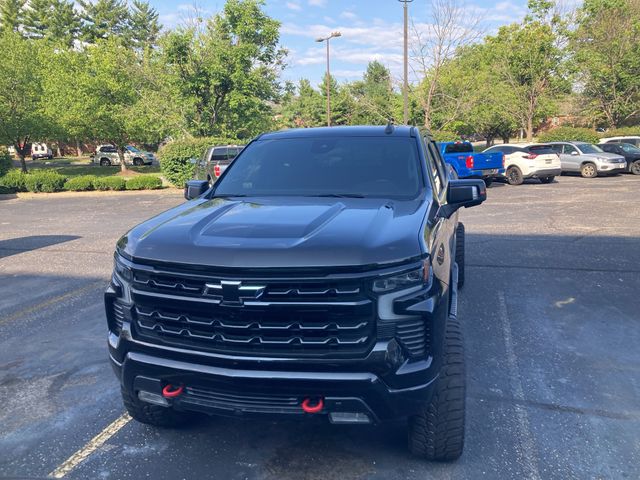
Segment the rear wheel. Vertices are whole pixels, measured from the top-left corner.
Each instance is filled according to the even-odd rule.
[[[593,178],[597,176],[597,169],[595,164],[591,163],[586,163],[581,166],[581,170],[580,170],[582,177],[587,178]]]
[[[110,166],[111,164],[110,160],[106,158],[102,158],[100,161],[100,165],[103,166]]]
[[[510,166],[507,170],[505,175],[508,183],[511,185],[521,185],[524,180],[522,172],[517,166]]]
[[[176,427],[187,424],[196,415],[186,412],[179,412],[169,407],[164,407],[143,402],[138,399],[125,390],[121,388],[123,403],[127,411],[132,418],[142,423],[160,427]]]
[[[554,180],[555,176],[550,176],[546,177],[541,177],[540,179],[541,183],[546,184],[552,183]]]
[[[635,175],[640,175],[640,160],[635,160],[630,166],[630,172]]]
[[[409,419],[408,443],[410,451],[414,454],[429,460],[446,461],[456,460],[462,454],[464,445],[465,415],[465,378],[464,351],[462,331],[459,320],[453,318],[449,318],[446,325],[443,365],[436,384],[436,389],[430,402],[424,406],[424,410]]]
[[[459,223],[456,232],[456,245],[455,260],[457,264],[458,268],[458,280],[457,285],[459,290],[463,287],[465,278],[465,228],[463,223]]]

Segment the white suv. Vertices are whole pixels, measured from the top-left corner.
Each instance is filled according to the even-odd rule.
[[[543,183],[551,183],[555,177],[561,174],[561,163],[558,154],[554,152],[550,145],[542,144],[503,144],[499,145],[495,145],[485,150],[485,152],[502,152],[505,156],[505,178],[510,185],[519,185],[523,183],[525,179],[532,178],[537,178]]]

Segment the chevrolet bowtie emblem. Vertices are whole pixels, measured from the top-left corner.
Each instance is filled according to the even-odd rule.
[[[264,292],[266,286],[243,285],[241,281],[227,281],[223,280],[218,283],[207,283],[205,286],[204,296],[219,297],[222,305],[239,306],[244,304],[244,301],[258,299]]]

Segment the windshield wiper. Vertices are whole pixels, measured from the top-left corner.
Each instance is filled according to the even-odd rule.
[[[246,197],[249,195],[243,194],[221,194],[219,195],[215,194],[211,197],[214,198],[221,198],[240,197]]]
[[[312,197],[319,197],[340,198],[365,198],[365,196],[361,194],[347,193],[334,193],[330,194],[323,194],[311,195],[307,195],[305,196]]]

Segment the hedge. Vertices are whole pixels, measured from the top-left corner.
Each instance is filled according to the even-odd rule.
[[[178,188],[182,188],[187,180],[192,179],[195,165],[189,161],[193,158],[200,158],[208,147],[216,145],[239,144],[238,140],[215,137],[200,137],[194,138],[175,140],[165,145],[159,150],[158,155],[163,176],[171,183]]]
[[[0,177],[0,185],[14,192],[26,191],[25,180],[26,175],[19,169],[12,169],[7,172],[3,177]]]
[[[65,184],[66,178],[65,176],[61,175],[54,170],[48,170],[42,169],[40,170],[36,170],[31,173],[29,173],[24,176],[24,187],[30,192],[45,192],[49,193],[59,191],[63,189]]]
[[[0,147],[0,177],[4,176],[12,167],[12,162],[11,157],[8,153],[5,148]]]
[[[64,185],[64,189],[68,191],[89,191],[95,189],[95,182],[97,179],[97,177],[93,175],[85,175],[69,178]]]
[[[640,126],[634,126],[630,127],[623,127],[619,128],[611,129],[605,132],[600,133],[599,135],[601,138],[606,137],[629,136],[640,136]]]
[[[558,127],[542,133],[538,137],[538,141],[544,143],[554,141],[580,141],[590,143],[599,143],[599,135],[593,130],[586,128],[564,127]]]
[[[126,190],[149,190],[162,188],[162,180],[158,177],[150,175],[139,175],[141,176],[136,176],[126,181]]]
[[[125,190],[125,179],[121,177],[117,176],[108,176],[106,177],[96,177],[94,181],[93,180],[93,185],[96,190],[104,191],[111,190],[118,191]]]

